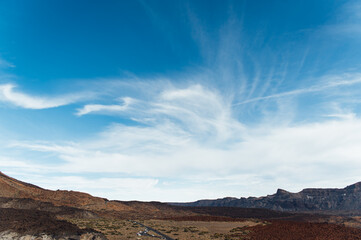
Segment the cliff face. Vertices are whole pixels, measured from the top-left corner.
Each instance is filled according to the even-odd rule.
[[[54,191],[43,189],[37,186],[14,179],[0,172],[0,197],[11,198],[27,198],[44,202],[49,202],[57,206],[67,206],[79,208],[89,210],[107,210],[111,211],[113,210],[118,211],[131,210],[130,207],[120,202],[109,201],[104,198],[94,197],[89,194],[73,191],[61,191],[63,190]]]
[[[361,182],[357,183],[342,189],[305,189],[297,193],[293,193],[280,189],[279,188],[275,194],[257,198],[252,197],[248,198],[227,198],[212,200],[201,200],[190,203],[181,203],[178,205],[189,206],[211,206],[255,208],[264,208],[282,211],[308,211],[331,210],[340,210],[344,211],[361,210]]]

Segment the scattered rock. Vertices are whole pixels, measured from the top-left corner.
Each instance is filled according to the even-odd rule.
[[[0,240],[4,239],[23,240],[61,240],[105,240],[104,235],[92,229],[80,229],[75,225],[66,221],[56,219],[52,213],[42,211],[6,208],[7,209],[0,209]]]
[[[106,240],[106,239],[103,234],[97,233],[87,233],[80,235],[75,235],[58,237],[49,235],[44,233],[45,234],[38,234],[34,235],[26,234],[21,234],[16,232],[10,231],[3,231],[5,232],[0,232],[0,240]]]

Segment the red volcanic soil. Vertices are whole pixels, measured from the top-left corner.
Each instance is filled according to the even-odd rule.
[[[219,216],[212,216],[200,215],[197,215],[193,216],[182,216],[176,217],[178,216],[173,217],[159,218],[162,220],[182,221],[203,221],[208,222],[212,221],[229,222],[237,222],[246,220],[243,218],[235,218]]]
[[[361,239],[361,229],[351,228],[340,225],[324,223],[290,222],[292,221],[271,221],[273,223],[262,226],[263,225],[258,225],[254,227],[248,228],[251,232],[248,236],[253,240],[320,240],[354,240]]]
[[[177,207],[177,209],[182,209],[190,211],[194,213],[204,215],[219,216],[233,218],[250,218],[273,219],[281,219],[288,218],[296,216],[303,216],[303,214],[296,214],[288,212],[281,212],[267,209],[253,208],[249,208],[227,207]]]

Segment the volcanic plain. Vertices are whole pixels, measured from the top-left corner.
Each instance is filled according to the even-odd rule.
[[[361,219],[357,211],[337,209],[337,211],[288,211],[284,209],[280,211],[265,208],[217,206],[183,206],[157,202],[117,201],[110,201],[104,198],[94,197],[86,193],[71,191],[51,191],[10,177],[0,172],[0,239],[77,239],[81,240],[92,239],[96,240],[137,239],[177,239],[181,240],[198,239],[315,239],[323,240],[344,239],[361,239]],[[287,206],[282,203],[276,206]],[[352,206],[349,202],[346,206]],[[257,202],[267,200],[262,199]]]

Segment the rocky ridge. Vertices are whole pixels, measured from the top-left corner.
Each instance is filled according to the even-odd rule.
[[[263,208],[280,211],[323,211],[327,210],[336,211],[361,211],[361,182],[357,183],[346,187],[342,189],[335,188],[331,189],[311,188],[305,189],[297,193],[292,193],[279,188],[275,194],[263,197],[235,198],[230,198],[230,197],[212,200],[200,200],[195,202],[185,203],[177,203],[173,205],[200,207],[231,207],[254,208]]]

